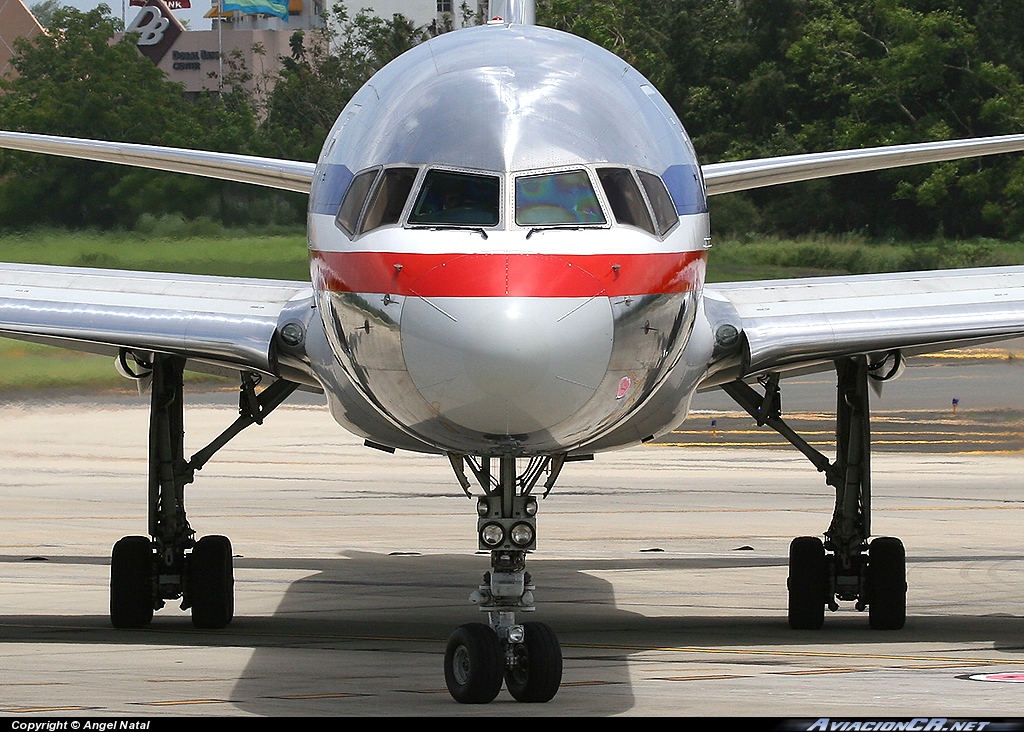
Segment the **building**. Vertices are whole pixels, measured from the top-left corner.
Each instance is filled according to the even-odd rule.
[[[11,60],[13,56],[13,46],[15,39],[22,37],[31,38],[43,30],[38,21],[21,0],[0,0],[0,77],[10,75],[15,73]]]
[[[280,57],[290,55],[289,41],[294,31],[323,28],[325,9],[332,0],[289,0],[289,22],[275,16],[220,12],[218,0],[207,15],[220,27],[213,30],[187,31],[177,22],[162,0],[147,0],[148,5],[139,12],[155,17],[147,24],[158,25],[152,8],[162,6],[170,24],[167,33],[176,24],[181,30],[159,56],[150,53],[140,45],[140,51],[151,58],[167,75],[170,80],[183,84],[188,93],[216,91],[239,62],[257,78],[271,79],[280,67]],[[455,28],[461,26],[461,0],[349,0],[347,6],[369,9],[385,19],[399,12],[420,26],[450,17]],[[471,12],[486,16],[487,0],[468,0],[467,5]],[[137,18],[129,23],[129,30],[139,30]]]
[[[170,80],[182,84],[189,95],[219,91],[224,80],[231,81],[232,72],[243,69],[257,79],[271,80],[280,68],[280,57],[290,55],[290,38],[295,31],[322,28],[325,24],[325,8],[335,0],[289,0],[289,22],[274,16],[219,12],[220,0],[213,0],[213,8],[204,16],[213,19],[214,29],[191,31],[186,29],[163,0],[147,0],[134,16],[128,15],[127,31],[140,33],[139,51],[165,72]],[[487,17],[488,0],[389,0],[348,0],[349,10],[367,8],[385,19],[400,13],[420,26],[449,20],[455,28],[462,24],[463,3],[470,14]],[[22,0],[0,0],[0,75],[12,73],[11,60],[14,39],[31,36],[44,31]]]

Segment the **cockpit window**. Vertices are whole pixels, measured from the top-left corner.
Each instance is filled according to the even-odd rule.
[[[597,170],[598,176],[617,222],[621,224],[635,226],[655,235],[655,228],[649,212],[632,172],[624,168],[603,168]]]
[[[398,223],[418,172],[416,168],[390,168],[385,170],[372,196],[359,233],[365,233],[382,226]]]
[[[606,222],[589,177],[584,170],[518,177],[515,183],[515,223],[521,226],[538,226],[568,224],[602,224]]]
[[[336,224],[352,238],[357,230],[358,219],[370,189],[379,171],[375,168],[361,173],[355,176],[346,192],[336,217]]]
[[[429,170],[426,175],[408,220],[413,225],[495,226],[499,223],[500,203],[500,180],[498,176],[474,174],[440,170]]]
[[[638,170],[637,174],[652,206],[660,235],[664,236],[679,220],[674,203],[660,177],[645,171]]]

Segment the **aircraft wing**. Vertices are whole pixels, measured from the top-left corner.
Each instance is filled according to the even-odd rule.
[[[885,169],[1024,150],[1024,134],[966,139],[806,154],[702,165],[702,169],[708,196],[794,182]]]
[[[302,368],[302,354],[283,345],[278,335],[280,327],[293,320],[307,326],[314,310],[310,283],[241,278],[138,272],[20,264],[0,264],[0,336],[116,356],[121,349],[143,354],[153,352],[174,354],[211,367],[256,371],[316,386],[309,370]]]
[[[1024,134],[825,152],[702,165],[708,196],[811,179],[1024,150]],[[42,153],[121,164],[254,184],[309,194],[315,168],[312,163],[215,152],[4,131],[0,131],[0,148]]]
[[[1024,335],[1024,266],[967,269],[713,284],[705,286],[706,312],[715,331],[729,323],[742,334],[731,363],[705,381],[705,386],[771,371],[812,370],[837,358],[859,354],[872,354],[879,358],[894,350],[910,356],[978,342],[994,341]]]
[[[184,173],[305,193],[309,193],[315,167],[313,163],[216,152],[52,136],[26,133],[0,131],[0,148],[100,161],[166,171]]]

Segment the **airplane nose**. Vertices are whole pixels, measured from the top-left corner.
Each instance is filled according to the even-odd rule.
[[[401,318],[402,349],[409,375],[417,389],[439,414],[458,425],[487,434],[516,435],[545,430],[570,418],[592,397],[606,373],[612,352],[613,328],[611,308],[607,298],[492,297],[438,298],[408,297]]]

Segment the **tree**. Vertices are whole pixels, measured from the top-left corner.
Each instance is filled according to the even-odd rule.
[[[256,131],[256,119],[246,100],[238,94],[202,99],[194,105],[185,101],[180,85],[169,82],[156,66],[138,53],[131,36],[111,44],[121,25],[103,5],[86,13],[64,6],[53,11],[49,33],[16,41],[14,63],[18,76],[0,81],[0,129],[97,139],[242,152]],[[191,176],[158,173],[86,161],[7,152],[0,159],[0,219],[6,227],[45,223],[67,226],[130,226],[142,212],[180,211],[192,216],[217,212],[224,184]]]
[[[334,23],[328,22],[325,27],[310,32],[296,31],[290,39],[291,56],[282,59],[283,68],[274,81],[263,126],[264,154],[316,161],[325,138],[347,102],[374,73],[396,57],[440,31],[417,26],[400,13],[387,20],[364,10],[351,17],[343,4],[337,4],[333,11]]]
[[[794,77],[805,91],[801,99],[802,117],[796,139],[807,149],[843,148],[989,135],[1020,131],[1021,78],[1008,66],[984,58],[977,28],[956,3],[900,0],[863,0],[839,3],[834,0],[816,0],[804,33],[787,51]],[[1004,233],[1018,206],[1006,192],[1016,161],[1011,158],[966,160],[889,172],[861,179],[870,183],[876,205],[871,224],[877,231],[899,231],[909,222],[909,233],[928,234],[940,229],[956,235]],[[840,190],[850,182],[837,181],[834,185]]]
[[[42,0],[42,1],[31,5],[29,9],[38,22],[45,28],[49,28],[53,21],[53,17],[56,11],[62,7],[59,0]]]

